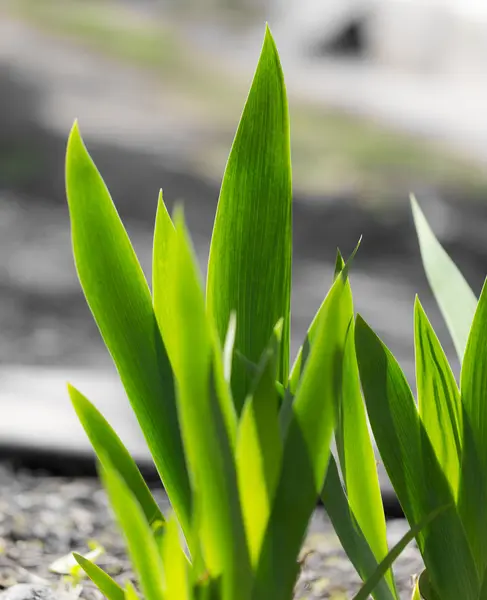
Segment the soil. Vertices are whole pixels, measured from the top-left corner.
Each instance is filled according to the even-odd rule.
[[[0,471],[0,590],[18,583],[46,583],[65,592],[69,585],[62,576],[49,572],[49,566],[53,561],[72,551],[83,553],[88,551],[87,541],[96,539],[107,551],[98,561],[99,565],[109,572],[121,584],[133,577],[122,539],[118,532],[107,504],[106,497],[96,478],[79,478],[53,477],[41,471],[17,470],[7,463],[1,463]],[[314,514],[302,553],[303,568],[296,590],[296,599],[347,598],[360,588],[360,581],[344,554],[323,510],[319,507]],[[396,563],[395,569],[402,598],[410,598],[412,576],[421,569],[422,562],[416,547],[411,544]],[[407,524],[402,519],[388,522],[388,534],[392,545],[406,532]],[[82,580],[81,597],[87,600],[99,600],[102,596],[88,580]],[[159,486],[153,492],[165,513],[169,507],[167,498]]]

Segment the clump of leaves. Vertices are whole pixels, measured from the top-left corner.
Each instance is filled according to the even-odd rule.
[[[267,29],[261,55],[226,167],[211,242],[205,299],[201,278],[180,207],[171,218],[160,194],[155,224],[152,285],[150,289],[113,202],[74,125],[68,143],[66,166],[67,191],[76,268],[88,303],[115,364],[173,508],[173,516],[163,516],[131,456],[109,424],[89,400],[73,387],[68,388],[72,402],[100,461],[100,473],[124,535],[145,600],[177,600],[207,598],[229,600],[283,600],[291,597],[299,569],[297,559],[311,514],[322,491],[330,455],[330,444],[335,428],[347,500],[333,459],[322,497],[344,544],[358,544],[354,562],[362,576],[372,578],[357,599],[376,589],[376,598],[398,598],[391,573],[386,573],[398,551],[433,517],[428,514],[389,554],[375,465],[361,400],[354,349],[354,311],[347,264],[338,256],[336,277],[309,330],[295,363],[290,369],[290,309],[292,238],[292,193],[288,107],[279,57],[270,33]],[[74,557],[110,600],[137,597],[133,586],[123,589],[88,558]],[[353,438],[365,454],[349,453]]]

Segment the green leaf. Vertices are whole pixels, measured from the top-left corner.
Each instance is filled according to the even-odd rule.
[[[239,425],[236,453],[236,459],[240,496],[252,564],[256,565],[259,555],[264,534],[267,526],[279,479],[282,456],[282,444],[278,422],[279,400],[275,384],[282,323],[282,319],[276,328],[268,347],[261,358],[258,373],[251,389],[251,394],[245,402]]]
[[[339,399],[342,369],[342,359],[351,310],[351,296],[347,281],[347,267],[334,282],[321,311],[318,328],[292,407],[292,416],[285,438],[282,468],[276,498],[264,542],[257,570],[253,596],[253,600],[266,600],[271,597],[286,598],[291,596],[298,570],[297,559],[308,523],[322,488],[330,452],[330,443],[335,423],[335,406]]]
[[[164,517],[152,495],[134,460],[115,432],[103,416],[87,398],[72,386],[68,384],[68,390],[73,406],[82,425],[100,461],[103,461],[103,457],[107,457],[124,481],[143,509],[149,524],[158,521],[164,521]]]
[[[430,227],[414,196],[410,196],[414,220],[418,236],[423,263],[427,278],[452,337],[458,357],[462,361],[470,329],[477,303],[477,299],[457,267],[450,258],[438,241]]]
[[[350,326],[347,334],[343,362],[342,388],[335,436],[342,474],[351,510],[377,561],[382,560],[388,553],[385,519],[374,451],[368,426],[364,404],[362,397],[355,349],[353,309],[350,314]],[[386,579],[395,597],[395,587],[392,572],[389,572]]]
[[[162,541],[162,558],[165,570],[166,586],[166,591],[165,600],[192,600],[192,595],[191,584],[188,569],[188,562],[180,542],[177,520],[173,517],[168,520],[166,524],[165,531]]]
[[[324,507],[345,552],[364,582],[373,575],[378,566],[378,562],[353,514],[342,486],[334,457],[331,454],[324,485],[321,495]],[[389,587],[385,580],[381,579],[372,593],[376,600],[394,600],[398,597]]]
[[[430,523],[440,514],[447,509],[444,507],[440,507],[422,519],[419,523],[415,525],[402,537],[378,566],[376,572],[367,581],[361,589],[358,594],[354,596],[353,600],[366,600],[385,575],[395,561],[411,541]]]
[[[436,592],[432,585],[427,569],[423,570],[418,579],[418,586],[420,598],[424,600],[440,600],[440,596]]]
[[[125,594],[122,588],[104,571],[97,565],[78,553],[73,553],[74,558],[86,574],[99,589],[104,596],[109,600],[124,600]]]
[[[215,374],[218,368],[223,379],[222,352],[215,352],[213,323],[206,312],[202,287],[197,265],[186,231],[182,213],[175,214],[176,233],[171,254],[175,258],[171,278],[171,299],[174,323],[179,335],[175,339],[173,365],[177,382],[177,398],[184,445],[201,520],[200,538],[205,563],[212,578],[222,574],[223,598],[247,599],[250,585],[250,565],[238,492],[237,479],[229,422],[227,416],[229,398],[222,398],[218,392]]]
[[[463,419],[464,451],[462,466],[459,499],[459,508],[479,571],[482,575],[487,566],[487,516],[485,508],[487,504],[487,484],[484,477],[487,467],[487,409],[485,403],[485,392],[487,388],[487,285],[484,284],[475,315],[466,349],[461,375],[461,395],[464,412]]]
[[[284,81],[277,50],[269,29],[266,29],[261,55],[230,154],[223,179],[211,243],[208,267],[207,300],[210,311],[214,316],[220,340],[224,339],[231,312],[235,309],[237,318],[236,349],[250,361],[256,363],[265,349],[275,324],[280,318],[284,319],[281,353],[278,372],[280,383],[287,381],[289,365],[291,273],[292,251],[292,197],[289,117]],[[252,380],[245,368],[239,361],[235,361],[232,377],[232,388],[237,410],[241,411]]]
[[[88,303],[106,345],[112,356],[129,399],[144,434],[167,493],[185,533],[190,530],[191,501],[189,481],[185,463],[178,422],[172,370],[152,306],[152,298],[145,278],[130,241],[104,183],[85,147],[75,122],[69,137],[66,160],[66,183],[75,261],[79,278]]]
[[[138,595],[133,584],[129,581],[126,582],[125,593],[125,600],[139,600],[139,596]]]
[[[163,600],[165,585],[163,574],[163,567],[156,542],[142,509],[123,480],[105,457],[99,471],[113,510],[124,536],[131,561],[138,578],[145,600]]]
[[[479,583],[477,573],[463,527],[455,507],[451,489],[434,453],[431,443],[420,419],[410,388],[398,364],[390,352],[359,315],[356,325],[356,349],[361,381],[371,425],[384,465],[406,516],[410,524],[417,523],[440,506],[452,506],[434,520],[418,535],[418,544],[435,588],[443,600],[454,600],[461,597],[467,600],[477,598]]]
[[[231,382],[231,376],[233,359],[235,339],[236,333],[236,312],[231,312],[228,327],[223,350],[224,376],[226,381],[229,383]]]
[[[163,200],[162,189],[159,194],[156,217],[153,246],[152,290],[153,302],[153,307],[166,349],[170,358],[173,345],[173,339],[177,332],[174,327],[170,303],[167,300],[169,281],[169,277],[171,266],[171,258],[169,254],[169,248],[174,235],[174,226],[168,212]]]
[[[415,304],[415,333],[416,373],[418,404],[419,413],[440,465],[450,483],[455,499],[458,492],[460,472],[460,464],[462,452],[462,411],[458,387],[446,357],[438,339],[417,297]]]

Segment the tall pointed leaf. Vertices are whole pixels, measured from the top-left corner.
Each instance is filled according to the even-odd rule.
[[[411,202],[414,220],[419,240],[421,254],[427,278],[452,337],[460,362],[462,362],[466,344],[477,303],[477,299],[457,267],[450,258],[438,241],[428,223],[415,198],[411,195]]]
[[[297,574],[297,562],[295,570],[290,567],[297,558],[306,530],[308,522],[322,488],[330,451],[330,443],[335,421],[335,407],[339,399],[342,370],[342,360],[347,330],[350,322],[351,306],[351,295],[347,284],[347,267],[335,281],[325,301],[317,332],[292,405],[292,414],[285,438],[282,469],[274,505],[258,565],[253,600],[266,600],[271,597],[290,598]]]
[[[487,387],[487,284],[484,285],[473,322],[465,354],[461,375],[461,394],[464,411],[463,419],[464,449],[460,488],[459,506],[464,524],[475,556],[480,574],[484,572],[487,566],[487,483],[485,477],[487,466],[487,409],[485,400]]]
[[[153,310],[149,288],[132,246],[107,189],[84,145],[75,122],[69,138],[66,160],[66,183],[74,254],[77,271],[86,298],[106,345],[112,356],[131,404],[139,422],[171,502],[186,534],[190,529],[191,497],[178,423],[172,370]]]
[[[210,310],[214,316],[220,338],[223,342],[231,312],[236,311],[237,327],[235,348],[252,362],[257,363],[278,320],[284,318],[283,335],[279,368],[279,381],[287,381],[289,365],[290,311],[292,244],[292,198],[289,117],[284,81],[277,50],[270,32],[267,28],[262,51],[225,171],[214,226],[208,266],[207,299]],[[249,390],[251,379],[241,361],[235,361],[232,378],[232,388],[239,413]]]
[[[355,349],[353,310],[350,315],[350,325],[347,335],[343,360],[342,386],[335,437],[341,469],[350,507],[377,561],[381,561],[388,553],[385,519],[374,451],[371,440],[360,385]],[[394,579],[390,571],[386,577],[391,589],[395,595]]]
[[[418,537],[418,543],[435,588],[443,600],[453,600],[461,597],[468,600],[477,598],[479,583],[475,566],[461,521],[456,510],[451,489],[434,453],[431,443],[421,421],[410,389],[402,371],[391,353],[359,315],[356,324],[356,348],[361,381],[371,425],[384,465],[410,525],[415,524],[441,506],[452,507],[440,515],[425,528]]]
[[[275,495],[280,473],[282,454],[282,445],[278,420],[279,406],[278,393],[275,385],[280,339],[282,332],[282,319],[259,363],[259,371],[251,389],[251,394],[247,399],[240,418],[236,455],[239,489],[252,564],[256,564],[260,552],[262,541],[267,525]]]
[[[109,463],[108,459],[105,459],[99,471],[110,501],[111,505],[124,536],[126,542],[128,553],[137,576],[143,593],[146,600],[163,600],[165,585],[163,573],[163,567],[156,542],[142,509],[122,479]]]
[[[169,253],[170,244],[174,235],[174,226],[166,208],[161,189],[158,200],[153,245],[152,291],[154,310],[166,348],[170,357],[173,344],[172,340],[177,331],[175,330],[171,312],[171,304],[167,300],[169,282],[168,279],[170,270],[171,260]]]
[[[222,575],[224,599],[247,600],[250,582],[250,563],[246,543],[238,491],[236,470],[228,425],[215,383],[215,363],[219,362],[223,377],[222,354],[214,351],[211,316],[207,316],[201,282],[195,257],[188,239],[182,213],[175,215],[176,234],[174,238],[174,246],[170,251],[174,259],[171,281],[171,299],[174,323],[179,335],[175,339],[173,364],[177,382],[177,400],[185,449],[201,520],[201,543],[205,562],[212,577]]]
[[[378,566],[378,562],[353,514],[342,486],[334,457],[331,454],[324,485],[321,495],[324,507],[344,550],[363,581],[367,581],[374,573]],[[372,593],[375,600],[393,600],[397,599],[396,593],[392,591],[384,579],[380,580]]]
[[[449,481],[455,498],[458,492],[462,446],[462,413],[459,390],[449,364],[438,339],[417,297],[415,304],[415,340],[417,389],[419,413],[440,465]]]

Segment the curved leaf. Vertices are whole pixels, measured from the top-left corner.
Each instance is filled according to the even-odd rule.
[[[215,319],[220,339],[223,343],[231,312],[236,310],[237,324],[235,348],[251,362],[257,363],[268,342],[275,324],[280,318],[284,319],[282,344],[278,373],[281,383],[287,380],[289,365],[290,309],[292,247],[292,196],[288,107],[283,76],[276,47],[270,32],[267,28],[258,65],[230,154],[223,179],[211,243],[208,267],[207,300],[209,308]],[[232,376],[232,390],[238,413],[241,410],[252,380],[241,361],[235,361]]]
[[[179,428],[172,370],[154,313],[149,288],[130,241],[104,183],[85,147],[75,122],[69,137],[66,160],[66,184],[74,254],[77,271],[85,296],[107,347],[111,354],[151,452],[171,502],[186,534],[190,531],[191,496]]]
[[[96,564],[77,553],[73,552],[74,558],[86,574],[99,589],[104,596],[109,600],[125,600],[125,595],[124,591],[113,579],[113,578],[104,571]]]

